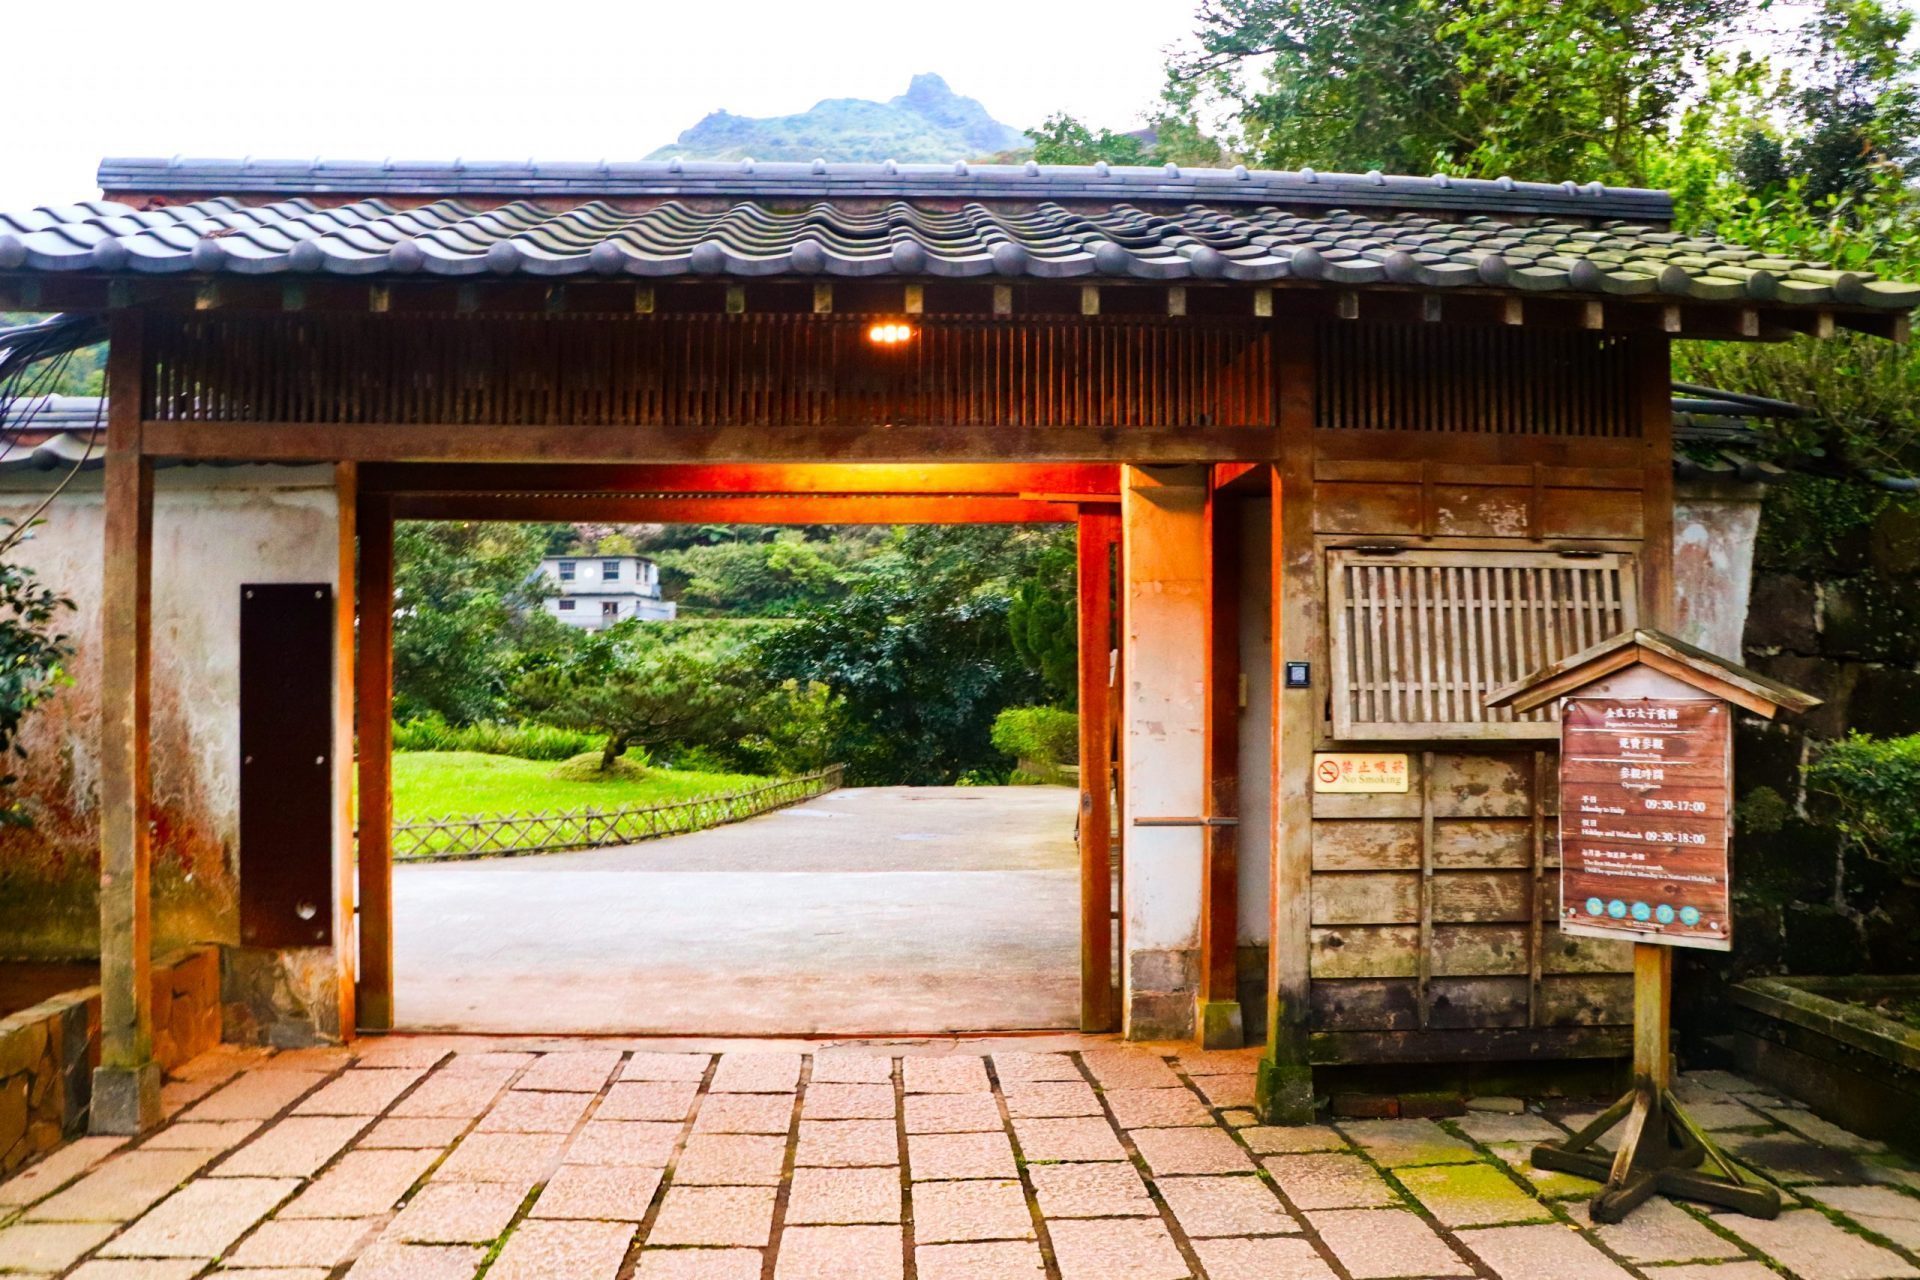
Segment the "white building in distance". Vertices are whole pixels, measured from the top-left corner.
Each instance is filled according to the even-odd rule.
[[[661,596],[658,566],[649,558],[635,555],[615,556],[570,555],[545,557],[538,570],[551,592],[544,600],[545,611],[563,623],[591,631],[602,629],[628,619],[673,620],[678,607]]]

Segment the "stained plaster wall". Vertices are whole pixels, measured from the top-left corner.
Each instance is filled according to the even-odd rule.
[[[240,591],[242,582],[334,582],[337,576],[337,502],[330,468],[180,467],[161,469],[156,477],[153,607],[153,897],[156,952],[195,942],[238,943],[238,655]],[[14,767],[32,826],[0,829],[0,958],[92,957],[98,954],[97,839],[102,494],[98,470],[78,476],[15,556],[75,604],[60,622],[75,644],[70,683],[28,717],[21,739],[28,756]],[[0,516],[24,517],[38,504],[55,477],[46,472],[0,476]]]

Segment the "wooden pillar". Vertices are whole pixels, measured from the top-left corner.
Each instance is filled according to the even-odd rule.
[[[1127,467],[1122,471],[1122,550],[1125,614],[1123,653],[1124,805],[1127,821],[1123,874],[1125,949],[1123,958],[1124,1032],[1132,1039],[1187,1039],[1195,1034],[1206,812],[1209,800],[1206,775],[1208,555],[1206,532],[1209,474],[1205,466]]]
[[[337,529],[335,610],[332,780],[335,841],[334,860],[335,879],[333,920],[340,1030],[343,1037],[351,1040],[357,1026],[356,995],[357,953],[354,816],[355,587],[358,486],[357,463],[343,462],[334,467]]]
[[[1640,555],[1640,617],[1642,626],[1671,631],[1676,608],[1674,572],[1673,506],[1674,502],[1670,342],[1665,336],[1643,335],[1634,338],[1634,391],[1644,453],[1643,538]]]
[[[1238,748],[1239,688],[1240,502],[1217,491],[1210,498],[1208,521],[1207,707],[1205,733],[1206,776],[1209,793],[1206,815],[1213,822],[1204,829],[1203,899],[1196,1025],[1202,1047],[1214,1049],[1241,1048],[1246,1042],[1238,991],[1239,876],[1238,829],[1239,752]]]
[[[160,1070],[152,1055],[150,866],[150,719],[153,478],[151,461],[142,454],[143,320],[139,311],[112,314],[107,384],[109,398],[105,482],[100,769],[101,1057],[93,1077],[89,1127],[96,1134],[135,1135],[161,1122]]]
[[[1112,964],[1114,734],[1111,701],[1113,642],[1113,558],[1119,531],[1118,513],[1109,509],[1082,509],[1078,522],[1079,755],[1081,787],[1079,821],[1082,893],[1081,934],[1082,962],[1081,1030],[1089,1032],[1110,1031],[1118,1024]]]
[[[1306,1123],[1312,1120],[1312,1075],[1309,1057],[1312,818],[1311,763],[1321,713],[1316,688],[1287,688],[1285,663],[1312,660],[1318,652],[1319,597],[1312,511],[1313,334],[1305,325],[1277,331],[1282,459],[1272,477],[1272,733],[1270,809],[1272,862],[1267,1051],[1261,1063],[1258,1094],[1261,1111],[1271,1123]]]
[[[356,998],[359,1028],[382,1031],[394,1025],[391,837],[392,823],[392,605],[394,574],[393,521],[390,499],[375,494],[361,497],[356,518],[359,547],[359,640],[356,661],[356,724],[358,783],[357,856],[359,966]]]

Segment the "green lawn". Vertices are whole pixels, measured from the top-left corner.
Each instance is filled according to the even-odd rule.
[[[452,816],[470,816],[533,810],[596,808],[607,809],[664,802],[749,787],[772,780],[751,775],[691,772],[654,768],[643,779],[600,782],[559,781],[551,777],[556,763],[469,752],[396,752],[393,756],[394,807],[396,822]]]

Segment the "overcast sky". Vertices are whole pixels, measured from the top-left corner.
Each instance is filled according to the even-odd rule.
[[[215,4],[193,9],[111,0],[78,5],[11,0],[0,89],[9,117],[0,138],[0,207],[15,209],[95,197],[94,166],[103,155],[467,159],[634,159],[642,156],[716,108],[757,116],[803,111],[824,96],[891,98],[918,72],[935,71],[1002,121],[1025,128],[1058,108],[1110,127],[1131,128],[1159,89],[1163,48],[1191,30],[1192,0],[976,0],[959,6],[912,3],[845,4],[803,0],[552,0],[544,4],[396,0],[343,7],[264,3]]]

